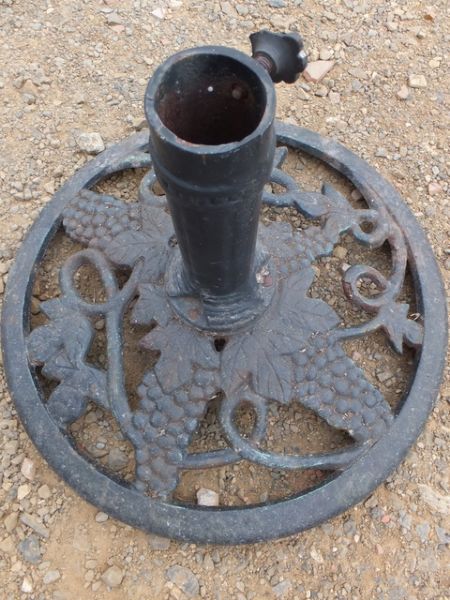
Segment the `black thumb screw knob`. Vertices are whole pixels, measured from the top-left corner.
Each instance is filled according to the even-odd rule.
[[[303,41],[301,36],[297,33],[276,33],[264,30],[249,35],[252,47],[252,57],[264,67],[268,72],[273,82],[276,83],[283,81],[287,83],[294,83],[307,66],[307,55],[303,48]]]

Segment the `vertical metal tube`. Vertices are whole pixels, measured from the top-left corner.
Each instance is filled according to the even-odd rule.
[[[145,106],[150,129],[152,159],[158,179],[165,190],[183,261],[184,276],[192,289],[214,296],[238,295],[247,292],[254,284],[254,261],[257,231],[263,188],[270,176],[275,148],[274,118],[275,110],[275,92],[269,76],[254,60],[235,50],[217,47],[205,47],[182,52],[172,57],[158,69],[148,85]]]

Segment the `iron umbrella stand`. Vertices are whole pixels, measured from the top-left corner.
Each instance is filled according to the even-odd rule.
[[[253,57],[217,46],[181,51],[158,68],[149,83],[144,100],[149,129],[111,147],[77,172],[57,193],[31,229],[11,270],[3,307],[2,340],[5,370],[14,402],[27,431],[50,465],[83,496],[106,512],[134,526],[166,536],[198,542],[237,543],[257,541],[289,535],[320,523],[367,497],[400,462],[421,431],[436,398],[443,369],[446,344],[445,298],[439,270],[424,234],[394,189],[370,166],[340,144],[304,129],[275,122],[275,82],[293,83],[307,63],[300,36],[261,32],[251,35]],[[327,471],[331,474],[318,486],[276,502],[269,501],[242,507],[200,507],[178,501],[174,495],[182,472],[229,465],[245,460],[271,469]],[[355,264],[345,271],[342,284],[348,300],[369,315],[364,322],[346,327],[332,306],[310,294],[316,260],[331,254],[344,233],[370,250],[390,246],[393,267],[388,278],[373,266]],[[404,400],[394,409],[345,351],[344,341],[363,337],[381,329],[398,354],[408,345],[414,351],[415,371]],[[353,439],[346,447],[326,452],[286,454],[267,447],[267,431],[270,405],[299,403]],[[76,448],[69,428],[85,414],[90,402],[111,415],[134,450],[134,476],[130,482],[111,474]],[[288,149],[302,151],[335,168],[361,192],[367,207],[357,208],[328,184],[320,191],[306,192],[282,168]],[[30,299],[38,265],[62,224],[65,234],[85,247],[66,259],[59,273],[59,295],[40,304],[46,323],[30,327]],[[138,405],[131,403],[125,384],[123,335],[129,313],[133,323],[149,328],[140,345],[160,354],[137,387]],[[188,448],[212,398],[220,398],[219,421],[229,446],[215,450],[192,452]],[[112,174],[136,167],[147,167],[135,204],[92,191],[93,187]],[[295,209],[311,224],[306,230],[293,229],[289,223],[258,224],[262,205]],[[104,297],[99,303],[86,300],[76,286],[77,274],[84,265],[94,266],[102,280]],[[94,323],[100,316],[106,321],[106,367],[96,366],[89,357],[95,334]],[[399,300],[407,267],[412,271],[420,320],[410,319],[408,304]],[[240,430],[236,416],[243,403],[252,408],[255,421],[247,434]],[[360,283],[370,281],[379,291],[366,296]],[[152,189],[157,179],[166,195],[157,197]],[[266,190],[268,182],[284,189],[281,193]],[[54,382],[45,392],[44,380]]]
[[[265,70],[256,61],[233,49],[207,47],[182,52],[171,58],[158,69],[150,81],[145,98],[145,107],[150,130],[152,160],[155,172],[165,191],[180,252],[169,269],[167,292],[176,311],[186,320],[204,329],[234,331],[256,318],[268,304],[268,294],[262,291],[256,277],[267,261],[261,250],[256,254],[257,231],[264,185],[269,181],[275,152],[275,93],[273,83]]]

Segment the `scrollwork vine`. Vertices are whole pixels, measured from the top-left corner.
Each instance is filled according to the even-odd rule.
[[[138,203],[132,204],[84,188],[65,208],[63,222],[67,235],[88,247],[68,258],[60,272],[61,297],[41,305],[50,322],[32,331],[27,344],[31,363],[42,366],[42,374],[60,383],[47,402],[48,410],[62,428],[81,416],[90,400],[112,413],[126,438],[134,445],[136,461],[136,487],[167,498],[176,487],[181,469],[195,469],[232,463],[244,458],[266,466],[288,469],[344,469],[384,433],[395,418],[386,401],[342,349],[341,342],[383,328],[397,351],[401,353],[404,342],[419,348],[422,336],[421,326],[408,318],[408,305],[397,302],[407,265],[407,251],[401,231],[381,205],[355,210],[343,195],[326,184],[320,192],[302,192],[295,180],[280,169],[288,150],[278,148],[271,182],[286,188],[281,194],[265,192],[264,201],[272,206],[293,206],[308,219],[320,219],[321,224],[297,232],[287,223],[275,223],[260,229],[260,240],[277,265],[279,277],[275,299],[265,316],[248,330],[230,337],[219,354],[212,336],[183,323],[170,308],[163,279],[173,248],[173,231],[164,198],[152,193],[156,177],[151,168],[140,184]],[[370,321],[354,327],[343,327],[334,310],[323,301],[308,296],[314,275],[311,264],[320,257],[329,255],[343,233],[350,233],[360,244],[377,249],[387,242],[391,247],[393,268],[388,278],[371,266],[353,265],[343,275],[344,290],[350,301],[374,316]],[[285,455],[263,449],[269,402],[288,403],[297,400],[336,428],[349,432],[356,444],[334,453]],[[145,374],[138,388],[140,403],[137,411],[130,408],[124,384],[122,330],[124,315],[135,298],[131,320],[140,325],[153,325],[153,329],[141,340],[142,347],[160,352],[157,364]],[[219,419],[231,447],[225,449],[191,454],[188,447],[211,398],[223,392]],[[106,295],[105,302],[89,303],[80,296],[74,284],[75,273],[86,263],[94,267],[100,275]],[[85,360],[93,338],[92,317],[104,316],[106,322],[108,370],[96,369]],[[235,412],[242,402],[250,403],[256,413],[256,423],[248,439],[242,436],[234,422]],[[149,166],[149,156],[143,152],[114,166],[111,173],[121,166]],[[357,287],[361,279],[369,279],[381,290],[378,295],[367,299]],[[130,268],[130,276],[122,289],[117,285],[116,268]],[[65,336],[64,329],[72,327],[74,334]]]

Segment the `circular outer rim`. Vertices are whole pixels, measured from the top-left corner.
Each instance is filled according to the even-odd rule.
[[[277,123],[277,140],[317,157],[339,171],[359,188],[370,189],[386,200],[387,210],[402,227],[407,239],[410,264],[414,277],[419,306],[426,323],[423,346],[408,397],[389,431],[352,466],[313,489],[295,496],[269,504],[240,508],[205,508],[158,502],[108,477],[80,455],[51,419],[42,402],[36,379],[27,362],[25,339],[29,326],[27,310],[37,265],[61,221],[62,209],[76,191],[85,185],[91,185],[111,171],[111,163],[147,147],[148,133],[144,131],[110,148],[83,167],[61,189],[44,209],[28,233],[9,275],[3,310],[2,331],[4,364],[9,387],[19,415],[29,435],[38,449],[55,471],[84,498],[112,516],[135,527],[167,537],[193,542],[226,544],[249,543],[287,536],[320,524],[366,498],[399,464],[420,433],[437,397],[445,360],[447,327],[444,289],[437,263],[424,233],[409,209],[390,185],[361,159],[338,143],[305,129]]]

